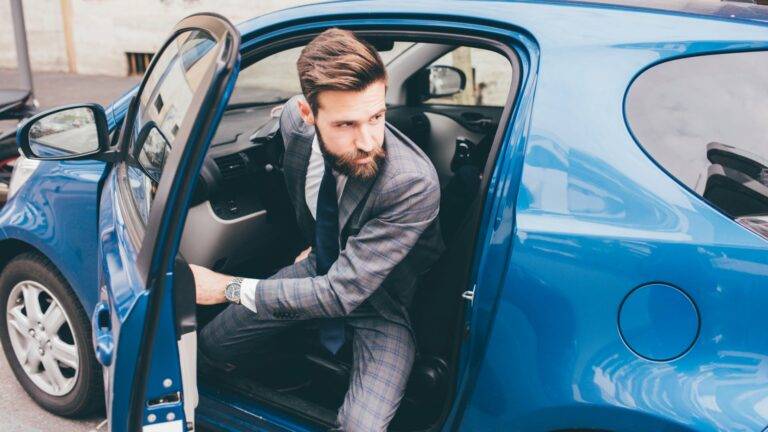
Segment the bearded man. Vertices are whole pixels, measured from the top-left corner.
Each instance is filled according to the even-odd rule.
[[[320,342],[334,355],[347,340],[352,342],[353,364],[348,390],[337,417],[339,431],[385,431],[400,404],[415,356],[415,343],[407,310],[414,293],[417,277],[429,268],[444,249],[438,226],[440,195],[439,179],[428,157],[403,134],[385,122],[386,69],[376,49],[350,32],[331,28],[317,36],[303,50],[296,64],[303,94],[287,101],[280,117],[280,127],[285,146],[284,175],[298,223],[311,246],[290,265],[266,280],[244,279],[193,266],[198,304],[233,303],[200,332],[200,350],[210,361],[226,363],[244,355],[268,355],[262,348],[291,327],[313,320],[319,328]]]

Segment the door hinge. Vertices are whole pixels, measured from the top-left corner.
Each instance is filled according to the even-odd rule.
[[[466,300],[472,305],[474,300],[475,294],[476,285],[473,285],[472,289],[464,292],[462,294],[462,298]]]

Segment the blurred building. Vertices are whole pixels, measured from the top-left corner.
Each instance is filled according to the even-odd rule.
[[[127,76],[143,74],[144,69],[176,23],[184,17],[197,12],[210,11],[222,14],[235,24],[273,11],[321,0],[72,0],[23,0],[24,10],[32,68],[34,72],[54,71],[93,75]],[[9,0],[0,0],[0,68],[16,68],[16,57]],[[455,65],[468,72],[479,63],[486,64],[487,60],[476,56],[470,59],[468,53],[456,53]],[[679,0],[684,3],[717,2],[721,0]],[[469,74],[471,86],[483,84]],[[492,74],[496,67],[489,63],[486,67]],[[758,3],[767,4],[768,0],[759,0]],[[609,3],[611,0],[594,0]],[[646,0],[637,0],[639,5]]]
[[[223,15],[235,23],[277,10],[318,0],[76,0],[24,0],[23,5],[32,67],[33,71],[53,71],[120,76],[142,73],[152,54],[157,51],[173,27],[181,18],[197,12],[212,11]],[[0,0],[0,68],[16,68],[16,59],[9,0]]]

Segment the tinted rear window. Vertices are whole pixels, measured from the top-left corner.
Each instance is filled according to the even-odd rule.
[[[745,216],[768,214],[768,51],[711,55],[675,60],[660,64],[642,73],[631,86],[626,102],[626,113],[629,126],[642,147],[666,170],[691,189],[734,219]]]

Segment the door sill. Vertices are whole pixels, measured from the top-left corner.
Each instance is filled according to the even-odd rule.
[[[255,416],[264,420],[263,412],[272,409],[279,412],[274,412],[279,416],[286,414],[296,419],[298,423],[310,428],[318,427],[326,430],[335,426],[336,412],[307,401],[291,394],[278,391],[264,385],[249,377],[230,373],[216,371],[198,375],[201,405],[208,405],[202,399],[207,399],[228,405],[236,401],[240,408],[232,411],[233,415],[249,418]],[[202,406],[204,416],[211,415]],[[222,417],[217,411],[212,417]],[[284,430],[275,424],[276,430]],[[243,410],[252,415],[244,415]]]

